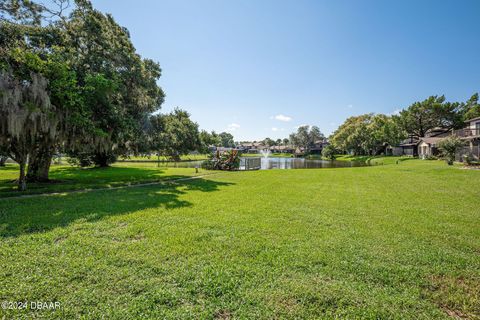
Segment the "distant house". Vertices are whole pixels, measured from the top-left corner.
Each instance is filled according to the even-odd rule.
[[[300,156],[304,155],[305,151],[303,147],[297,147],[294,152],[295,157],[296,156]]]
[[[237,149],[242,152],[248,152],[252,147],[252,143],[241,143],[241,144],[237,146]]]
[[[268,149],[270,149],[270,152],[275,153],[293,153],[295,152],[295,148],[291,146],[272,146]]]
[[[399,145],[391,147],[387,147],[386,151],[387,155],[400,156],[410,156],[414,157],[418,156],[418,151],[417,146],[419,142],[419,139],[413,136],[410,136],[410,137],[406,139],[401,141]]]
[[[457,161],[463,161],[463,156],[467,155],[477,160],[480,160],[480,117],[476,118],[465,121],[466,125],[464,129],[453,131],[447,131],[440,129],[432,130],[432,132],[419,140],[418,147],[418,153],[419,157],[424,158],[431,156],[435,156],[439,154],[438,143],[442,140],[451,135],[455,135],[465,142],[465,147],[460,150],[457,154]]]
[[[266,147],[260,142],[246,142],[239,144],[237,147],[237,149],[244,153],[258,153],[262,150],[266,149],[268,147]]]
[[[464,129],[459,130],[455,131],[456,135],[466,142],[466,146],[457,154],[457,160],[462,161],[464,155],[470,156],[477,160],[480,160],[480,117],[479,117],[465,121],[466,125]]]
[[[437,146],[440,141],[446,138],[444,137],[422,137],[424,138],[420,138],[420,140],[418,144],[418,156],[423,159],[424,159],[430,156],[437,156],[439,153],[438,146]]]
[[[436,146],[436,143],[451,134],[451,130],[449,129],[437,127],[427,131],[424,137],[419,138],[411,134],[407,139],[403,140],[400,144],[392,147],[387,147],[387,153],[396,156],[407,156],[418,157],[424,158],[428,156],[436,155],[438,154],[438,150]]]
[[[310,153],[313,154],[321,154],[322,151],[325,146],[329,144],[329,142],[325,139],[321,140],[319,140],[315,141],[314,145],[309,149]]]

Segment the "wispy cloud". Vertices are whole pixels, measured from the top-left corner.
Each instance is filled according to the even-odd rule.
[[[226,130],[230,132],[236,131],[236,130],[240,128],[240,125],[236,123],[232,123],[228,125]]]
[[[275,132],[282,131],[286,130],[283,128],[272,127],[271,130]]]
[[[292,120],[292,117],[281,114],[277,114],[279,115],[272,116],[271,119],[273,119],[284,122],[288,122]]]
[[[347,105],[348,110],[349,109],[352,109],[354,107],[352,106],[354,105],[351,104]]]
[[[391,115],[399,115],[402,110],[401,109],[397,109],[392,112],[387,115],[393,116]]]

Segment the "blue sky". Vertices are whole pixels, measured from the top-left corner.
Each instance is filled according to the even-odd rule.
[[[203,129],[221,131],[230,130],[237,140],[259,140],[267,137],[278,138],[285,137],[300,124],[318,125],[325,134],[330,133],[349,116],[372,112],[390,114],[432,94],[445,94],[448,100],[465,100],[480,89],[480,1],[432,1],[311,0],[194,0],[142,1],[120,0],[93,0],[94,6],[104,12],[112,13],[118,23],[128,28],[134,44],[141,55],[158,61],[164,73],[159,81],[167,96],[161,111],[170,111],[176,106],[187,109]]]

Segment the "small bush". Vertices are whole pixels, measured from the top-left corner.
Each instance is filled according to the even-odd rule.
[[[469,154],[466,154],[462,156],[463,160],[464,163],[468,165],[472,165],[474,161],[473,157]]]
[[[438,144],[438,148],[441,150],[443,158],[447,161],[448,165],[453,165],[454,159],[455,161],[455,156],[457,152],[460,148],[464,146],[464,142],[459,138],[455,136],[452,135],[443,140],[441,140]]]
[[[322,157],[323,157],[330,160],[335,160],[336,156],[336,149],[331,145],[326,145],[322,150]]]
[[[104,167],[108,166],[116,161],[117,159],[116,155],[111,152],[98,153],[84,152],[76,152],[75,154],[71,154],[70,159],[69,157],[68,162],[72,165],[83,167],[96,166],[100,167]]]
[[[240,155],[237,149],[229,151],[221,152],[217,151],[213,154],[212,154],[210,159],[205,161],[202,165],[203,169],[216,170],[238,170],[240,165]]]

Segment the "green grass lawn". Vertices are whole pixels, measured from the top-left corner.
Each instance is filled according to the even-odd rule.
[[[28,183],[27,187],[27,191],[21,194],[32,194],[52,192],[60,192],[72,190],[90,189],[114,187],[125,185],[182,178],[196,175],[211,174],[201,168],[197,174],[194,168],[172,168],[163,166],[158,169],[154,163],[135,163],[134,165],[127,163],[118,162],[109,168],[81,168],[65,165],[61,166],[59,165],[53,166],[50,175],[50,179],[54,179],[54,183]],[[0,167],[0,198],[5,197],[18,196],[19,194],[15,181],[18,177],[18,165],[8,164],[6,167]]]
[[[434,319],[463,318],[478,319],[480,315],[480,221],[479,192],[480,170],[465,170],[436,161],[411,160],[389,165],[355,168],[225,172],[193,180],[161,185],[27,198],[0,200],[0,301],[60,301],[61,309],[56,311],[0,310],[0,318],[83,318],[132,319],[149,318],[206,319],[251,318]],[[125,170],[146,170],[157,178],[186,175],[183,169],[127,168],[109,168],[116,175]],[[94,171],[74,171],[72,180],[80,180]],[[2,179],[10,172],[1,170]]]
[[[395,164],[408,160],[413,160],[414,158],[413,157],[403,156],[362,156],[342,155],[338,155],[335,160],[342,161],[347,161],[366,162],[372,165],[380,165]]]
[[[127,157],[120,157],[119,160],[124,161],[159,161],[157,160],[164,161],[170,161],[172,160],[164,156],[157,157],[156,155],[146,156],[132,156],[134,155]],[[180,157],[182,161],[205,160],[208,159],[208,155],[206,154],[190,154],[186,155],[183,155]]]

